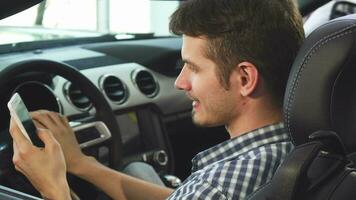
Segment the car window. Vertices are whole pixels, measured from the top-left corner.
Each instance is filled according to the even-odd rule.
[[[2,30],[0,34],[0,44],[4,44],[21,42],[78,37],[93,37],[104,34],[133,34],[151,34],[154,36],[169,36],[168,23],[169,17],[179,4],[177,1],[173,1],[125,0],[46,0],[41,3],[13,16],[0,20],[0,26]]]

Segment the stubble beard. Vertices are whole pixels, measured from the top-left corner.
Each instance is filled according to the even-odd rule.
[[[192,116],[192,122],[198,127],[203,127],[201,128],[209,127],[213,127],[218,125],[212,124],[208,123],[210,122],[205,122],[198,119],[197,116],[197,115],[194,109],[193,109],[191,114]]]
[[[205,127],[203,123],[202,125],[201,121],[200,123],[196,117],[196,113],[194,109],[193,108],[191,113],[192,121],[197,127]]]
[[[224,111],[224,109],[220,110],[214,110],[214,116],[209,116],[211,117],[205,116],[201,116],[200,121],[198,115],[194,109],[194,107],[191,112],[192,122],[198,127],[214,127],[224,125],[228,122],[228,119],[232,116],[229,116],[229,112]],[[211,113],[205,113],[206,115],[209,114],[211,115]],[[228,110],[230,110],[229,108]],[[201,112],[203,111],[199,111]],[[203,113],[199,113],[201,114]],[[207,117],[209,118],[206,118]]]

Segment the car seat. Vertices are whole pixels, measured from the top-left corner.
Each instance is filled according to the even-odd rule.
[[[356,15],[349,15],[328,22],[315,30],[306,38],[293,64],[287,86],[284,101],[284,119],[285,125],[296,147],[277,170],[271,181],[249,196],[249,200],[287,200],[314,199],[344,200],[356,199],[356,170],[353,160],[356,149]]]

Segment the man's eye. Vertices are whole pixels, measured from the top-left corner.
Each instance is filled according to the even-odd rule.
[[[191,71],[196,72],[198,71],[198,67],[197,67],[193,65],[188,65],[188,67]]]

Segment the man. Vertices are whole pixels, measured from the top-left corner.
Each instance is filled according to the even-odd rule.
[[[151,184],[128,176],[110,169],[102,165],[93,158],[85,156],[81,151],[66,119],[58,114],[46,111],[38,111],[31,114],[39,128],[39,135],[45,143],[45,149],[40,149],[29,144],[19,131],[16,125],[11,124],[10,131],[14,140],[14,163],[17,169],[26,175],[43,196],[50,199],[69,199],[65,170],[94,184],[115,199],[245,199],[254,191],[270,180],[277,167],[292,148],[292,145],[282,123],[282,102],[286,82],[291,65],[304,36],[301,18],[292,0],[193,0],[182,4],[178,10],[172,15],[170,25],[172,32],[183,35],[182,57],[185,64],[175,83],[176,87],[183,90],[192,101],[193,109],[192,113],[193,121],[199,126],[210,126],[225,125],[230,135],[231,139],[198,154],[193,160],[192,173],[176,191]]]

